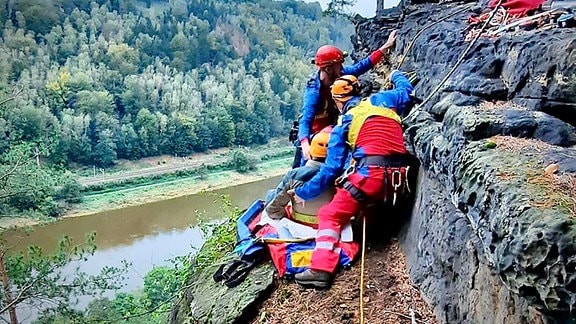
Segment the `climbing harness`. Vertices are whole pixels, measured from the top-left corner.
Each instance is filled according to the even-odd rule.
[[[336,179],[335,186],[345,189],[359,202],[365,202],[371,200],[363,191],[352,184],[347,178],[360,167],[365,166],[379,167],[384,169],[383,189],[383,202],[387,203],[391,201],[392,206],[396,206],[398,196],[404,197],[411,192],[408,176],[410,167],[405,165],[404,157],[398,156],[367,156],[352,164],[347,168],[341,176]]]
[[[485,22],[479,32],[470,43],[466,49],[462,53],[457,61],[454,65],[440,82],[436,88],[417,106],[409,112],[407,116],[402,119],[405,120],[409,118],[415,112],[420,110],[420,108],[424,106],[426,102],[430,100],[443,86],[448,79],[455,71],[462,62],[472,47],[483,33],[486,29],[496,14],[503,0],[499,0],[498,3],[491,12],[489,18]]]

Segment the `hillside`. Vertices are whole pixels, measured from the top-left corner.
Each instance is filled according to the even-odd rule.
[[[344,20],[323,17],[320,5],[294,1],[276,1],[176,0],[166,1],[6,0],[0,0],[0,106],[0,174],[22,161],[39,165],[25,173],[17,172],[11,176],[18,185],[0,189],[0,211],[9,214],[29,211],[58,216],[61,205],[76,199],[77,191],[73,176],[64,172],[72,168],[109,168],[119,159],[133,160],[158,155],[182,156],[217,148],[265,144],[272,137],[285,136],[301,105],[301,91],[312,69],[309,59],[320,45],[331,42],[348,48],[353,26]],[[20,194],[28,191],[46,192],[32,202]],[[43,178],[38,182],[24,181],[31,178]],[[58,187],[72,188],[59,194]],[[63,202],[56,205],[51,200]]]

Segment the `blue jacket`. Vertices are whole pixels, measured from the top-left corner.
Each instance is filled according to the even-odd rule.
[[[333,128],[329,141],[326,162],[315,176],[301,186],[295,189],[295,193],[300,197],[305,200],[313,199],[327,188],[329,184],[332,184],[338,176],[342,174],[349,158],[350,153],[354,159],[360,159],[363,155],[362,150],[355,150],[354,152],[349,152],[349,148],[346,143],[348,138],[348,131],[353,117],[345,112],[349,110],[360,102],[361,97],[355,97],[348,101],[344,107],[341,123]],[[410,93],[414,90],[408,79],[399,71],[394,71],[391,76],[391,80],[395,87],[393,90],[389,90],[383,91],[373,94],[369,97],[371,103],[376,106],[380,106],[384,108],[394,107],[400,116],[410,101]]]
[[[298,140],[300,141],[305,138],[309,139],[312,134],[311,128],[316,114],[321,107],[320,106],[323,102],[321,95],[321,84],[319,71],[316,71],[311,77],[307,84],[303,97],[303,105],[301,111],[302,115],[299,120]],[[342,75],[352,75],[359,76],[370,70],[373,66],[370,56],[369,56],[352,65],[343,67]]]

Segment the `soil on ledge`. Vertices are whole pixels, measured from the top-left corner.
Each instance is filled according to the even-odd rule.
[[[417,323],[438,323],[430,307],[423,299],[418,289],[412,286],[406,268],[406,259],[397,241],[393,241],[387,244],[374,245],[368,248],[365,264],[365,274],[364,311],[365,323],[375,324],[382,323],[411,323],[410,308],[415,309]],[[314,323],[360,323],[359,297],[360,293],[360,261],[358,261],[351,270],[340,272],[337,277],[331,289],[326,291],[304,290],[294,283],[283,280],[276,280],[276,288],[272,295],[261,306],[253,323],[297,323],[301,324]]]

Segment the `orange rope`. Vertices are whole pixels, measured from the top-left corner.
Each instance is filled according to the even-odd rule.
[[[363,300],[364,290],[364,272],[365,258],[366,236],[366,219],[365,215],[362,215],[363,219],[362,241],[361,262],[361,266],[360,289],[360,324],[364,324],[364,304]]]

